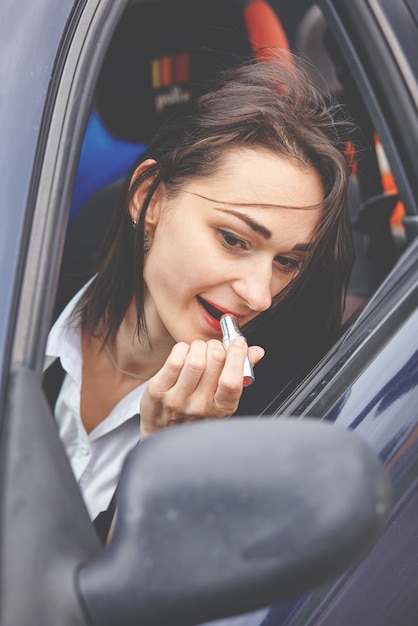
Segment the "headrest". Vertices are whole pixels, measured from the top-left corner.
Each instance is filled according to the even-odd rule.
[[[131,3],[121,19],[105,58],[96,91],[95,105],[106,127],[115,137],[139,143],[148,143],[163,119],[185,101],[199,92],[222,70],[233,66],[242,61],[253,57],[257,49],[264,46],[288,47],[286,37],[272,8],[263,0],[149,0],[141,3]]]
[[[321,10],[317,5],[312,5],[308,10],[300,22],[296,33],[295,42],[298,53],[307,58],[317,71],[315,78],[320,81],[320,87],[325,90],[337,95],[342,92],[342,86],[338,78],[334,62],[332,60],[326,45],[326,39],[328,32],[327,24]]]

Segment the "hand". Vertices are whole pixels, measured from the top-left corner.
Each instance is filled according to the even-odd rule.
[[[245,358],[247,354],[254,365],[264,356],[264,350],[258,346],[248,347],[244,338],[240,337],[233,340],[226,352],[220,340],[203,341],[197,340],[189,344],[181,342],[174,346],[163,367],[151,378],[146,387],[140,403],[141,429],[140,435],[142,439],[156,430],[169,426],[211,417],[219,418],[232,415],[237,408],[243,389],[243,370]]]

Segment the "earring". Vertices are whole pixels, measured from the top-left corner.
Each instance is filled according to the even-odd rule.
[[[137,224],[137,222],[136,221],[132,219],[132,227],[135,231]]]
[[[150,248],[149,237],[147,232],[145,230],[144,235],[144,243],[143,247],[144,255],[145,257]]]

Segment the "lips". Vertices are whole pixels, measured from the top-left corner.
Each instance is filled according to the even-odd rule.
[[[246,317],[246,315],[235,312],[228,309],[222,309],[216,306],[212,303],[204,299],[200,296],[197,296],[197,299],[200,305],[209,316],[213,318],[218,322],[219,322],[222,316],[226,314],[234,316],[239,319]]]
[[[197,296],[198,301],[205,310],[212,317],[219,321],[226,311],[220,309],[216,307],[200,297],[201,296]]]

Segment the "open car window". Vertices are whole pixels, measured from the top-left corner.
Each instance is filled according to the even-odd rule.
[[[108,222],[126,190],[126,179],[132,166],[145,149],[152,134],[164,118],[205,85],[221,69],[253,56],[251,22],[252,16],[246,14],[244,4],[215,2],[201,9],[188,0],[181,0],[175,7],[168,2],[143,3],[131,1],[121,17],[105,54],[96,80],[70,208],[59,290],[54,312],[54,319],[72,296],[96,271],[98,253]],[[333,98],[345,105],[359,127],[357,147],[351,142],[346,146],[352,162],[352,179],[350,191],[350,209],[355,247],[355,261],[348,287],[344,318],[348,326],[353,322],[392,269],[414,236],[405,227],[405,210],[380,135],[350,68],[344,60],[343,53],[319,7],[315,4],[299,15],[297,28],[287,36],[278,12],[275,18],[278,25],[272,41],[270,31],[266,36],[267,44],[275,43],[306,58]],[[267,389],[265,407],[279,394],[282,401],[311,367],[311,362],[283,389]],[[158,20],[161,10],[170,17],[163,27]],[[271,13],[265,19],[273,20]],[[270,387],[276,385],[273,378]]]

